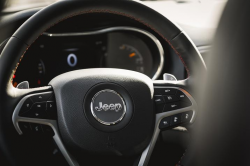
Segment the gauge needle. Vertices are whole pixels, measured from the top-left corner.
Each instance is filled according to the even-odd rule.
[[[137,54],[133,53],[130,53],[132,54],[129,54],[130,59],[131,58],[135,56]]]

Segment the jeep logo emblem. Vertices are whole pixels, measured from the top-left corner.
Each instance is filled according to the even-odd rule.
[[[107,125],[113,125],[118,123],[122,120],[126,113],[126,106],[124,101],[120,94],[113,90],[107,89],[106,90],[98,91],[100,92],[96,93],[92,99],[91,106],[90,104],[92,114],[95,119],[102,124]]]
[[[99,107],[95,107],[95,110],[98,111],[109,111],[107,110],[118,112],[122,109],[122,105],[119,103],[114,104],[112,103],[108,105],[109,104],[102,104],[102,102],[99,102]]]

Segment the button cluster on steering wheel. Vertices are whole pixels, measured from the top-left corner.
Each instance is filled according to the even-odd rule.
[[[190,122],[191,119],[193,115],[193,111],[187,111],[189,112],[180,113],[175,115],[169,116],[171,117],[166,117],[162,119],[159,125],[159,129],[165,129],[174,127],[179,125],[182,124]]]
[[[172,88],[155,88],[155,92],[154,99],[156,106],[156,113],[160,113],[175,110],[180,109],[186,107],[193,105],[192,104],[188,97],[180,90]]]
[[[41,119],[52,119],[56,120],[57,115],[57,111],[55,101],[54,94],[51,92],[45,92],[47,93],[37,94],[32,96],[26,99],[22,106],[20,111],[19,114],[20,117],[36,118]]]
[[[53,136],[54,135],[54,131],[53,130],[50,126],[46,125],[45,125],[34,123],[23,122],[19,122],[19,126],[23,133],[28,134],[44,134],[49,136]]]

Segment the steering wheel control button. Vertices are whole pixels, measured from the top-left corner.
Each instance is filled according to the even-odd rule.
[[[163,129],[169,127],[170,125],[170,117],[165,117],[167,118],[163,118],[160,123],[159,125],[159,129]]]
[[[178,91],[176,95],[177,99],[181,101],[189,102],[189,100],[187,96],[181,91]]]
[[[126,113],[126,106],[124,100],[121,95],[116,92],[116,91],[108,89],[100,91],[99,92],[95,94],[90,105],[91,109],[91,112],[94,118],[99,122],[104,125],[113,125],[119,123],[124,117]]]
[[[178,101],[178,102],[169,103],[165,105],[163,113],[164,112],[165,112],[179,109],[187,107],[188,107],[192,104],[189,102],[182,102]]]
[[[45,93],[43,94],[39,94],[31,96],[32,101],[35,102],[42,102],[46,101],[51,97],[52,93]]]
[[[18,123],[21,130],[24,134],[37,133],[44,133],[46,135],[50,136],[54,136],[54,134],[55,134],[53,130],[50,126],[46,125],[44,125],[33,123],[24,122],[20,122]]]
[[[193,115],[193,111],[187,111],[189,112],[180,113],[175,115],[169,116],[171,117],[166,117],[161,120],[159,125],[159,129],[165,129],[169,127],[173,127],[177,125],[179,125],[183,123],[187,123],[190,122]]]
[[[172,95],[166,95],[168,96],[164,96],[164,99],[166,103],[168,103],[176,101],[176,96]]]
[[[52,119],[56,119],[57,118],[57,114],[56,103],[52,101],[48,101],[47,104],[47,111],[46,111],[48,115],[49,118]]]
[[[157,88],[157,91],[162,95],[175,95],[177,90],[173,88]]]
[[[177,125],[181,123],[181,114],[177,114],[170,117],[171,118],[170,123],[171,126]]]
[[[28,115],[25,115],[25,117],[36,118],[41,119],[45,117],[45,112],[40,110],[36,110],[34,111],[30,111],[26,114]]]
[[[164,112],[175,110],[181,108],[181,102],[174,102],[172,103],[166,104],[164,108]]]
[[[32,108],[27,112],[21,116],[27,117],[34,118],[41,118],[41,119],[46,117],[46,111],[45,113],[46,109],[46,102],[41,102],[43,103],[37,103],[33,104]]]
[[[31,110],[46,110],[46,102],[42,102],[40,103],[36,103],[32,106]]]
[[[28,111],[29,109],[30,111],[30,107],[31,108],[33,104],[32,100],[28,98],[29,99],[26,99],[22,106],[20,111],[19,114],[20,115]]]
[[[155,88],[155,94],[154,99],[156,106],[156,113],[160,113],[175,110],[180,109],[186,107],[193,105],[192,104],[188,97],[185,94],[185,93],[180,90],[173,88]]]
[[[156,95],[158,96],[154,96],[154,100],[157,105],[162,104],[166,103],[165,102],[163,96]]]
[[[193,111],[189,111],[189,112],[182,113],[181,118],[181,122],[183,123],[190,122],[191,119],[193,115]]]
[[[40,124],[30,123],[31,129],[33,133],[42,133],[43,132],[42,128]]]
[[[20,128],[23,133],[27,133],[31,132],[31,128],[29,123],[25,122],[20,122],[18,123]]]

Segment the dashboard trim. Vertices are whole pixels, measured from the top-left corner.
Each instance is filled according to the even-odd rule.
[[[152,78],[152,80],[156,80],[160,75],[162,71],[164,63],[164,51],[162,46],[159,40],[151,33],[142,29],[131,27],[123,26],[119,26],[117,27],[111,27],[98,30],[94,31],[83,32],[65,33],[52,33],[44,32],[42,35],[50,37],[61,37],[78,36],[83,36],[92,35],[103,34],[109,32],[118,31],[122,30],[123,31],[131,31],[143,34],[149,38],[154,42],[158,49],[160,57],[160,62],[158,67],[155,73]]]

